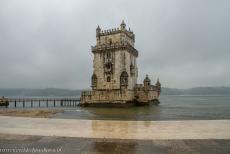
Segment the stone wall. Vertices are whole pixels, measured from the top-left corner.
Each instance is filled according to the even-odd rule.
[[[145,90],[147,91],[143,90],[138,90],[140,91],[135,91],[135,95],[137,99],[138,102],[142,102],[146,103],[150,101],[158,99],[158,95],[157,91],[151,90]]]
[[[96,90],[92,91],[87,91],[83,92],[81,98],[81,102],[79,102],[83,104],[86,103],[99,103],[103,102],[112,103],[126,103],[133,100],[134,96],[134,91],[131,91],[127,90],[122,92],[119,90],[107,90],[98,91],[100,90]]]
[[[128,81],[128,88],[129,90],[133,89],[137,82],[137,78],[138,72],[136,62],[136,57],[127,51],[125,50],[117,50],[119,51],[115,51],[111,52],[112,57],[113,69],[112,67],[113,72],[111,76],[111,81],[109,82],[106,81],[106,76],[104,72],[104,64],[105,66],[104,58],[106,53],[94,53],[94,58],[93,62],[94,74],[96,74],[98,84],[97,89],[119,89],[120,87],[120,76],[123,71],[125,71],[127,72],[129,76]],[[131,63],[134,67],[134,74],[131,74],[130,69]]]
[[[101,36],[97,38],[97,45],[100,45],[114,43],[112,44],[121,42],[121,33],[116,33],[118,34],[112,34],[104,36]]]

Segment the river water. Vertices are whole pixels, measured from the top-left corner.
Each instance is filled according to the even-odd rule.
[[[150,120],[195,120],[226,119],[230,119],[230,96],[161,96],[160,101],[162,102],[157,106],[144,106],[140,107],[120,108],[83,108],[79,107],[73,108],[65,108],[65,112],[57,114],[54,118],[82,119],[88,119],[92,120],[95,119],[100,120],[98,119],[109,120],[145,120],[143,121]]]

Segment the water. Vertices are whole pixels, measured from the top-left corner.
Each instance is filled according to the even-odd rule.
[[[73,108],[65,108],[65,112],[57,114],[54,118],[82,119],[88,119],[92,120],[96,119],[111,120],[162,120],[193,120],[230,119],[230,96],[161,96],[160,101],[162,102],[157,106],[148,106],[125,108],[83,108],[79,107]]]

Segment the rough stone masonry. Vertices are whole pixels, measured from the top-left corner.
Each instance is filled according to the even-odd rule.
[[[135,35],[130,29],[128,30],[126,29],[126,25],[123,20],[119,28],[115,28],[107,30],[103,30],[98,26],[96,29],[96,45],[92,47],[92,53],[94,54],[93,65],[93,73],[91,79],[91,83],[92,91],[83,91],[81,97],[79,106],[102,106],[106,105],[113,106],[134,105],[138,105],[159,104],[159,97],[161,90],[161,85],[158,79],[155,85],[151,85],[151,81],[147,74],[142,84],[137,84],[138,71],[137,64],[136,60],[139,52],[135,49],[134,45],[135,41]]]

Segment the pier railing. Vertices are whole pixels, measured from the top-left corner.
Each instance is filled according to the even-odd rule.
[[[9,106],[12,107],[24,107],[22,108],[29,107],[58,107],[75,107],[79,104],[80,100],[80,98],[8,98]]]

